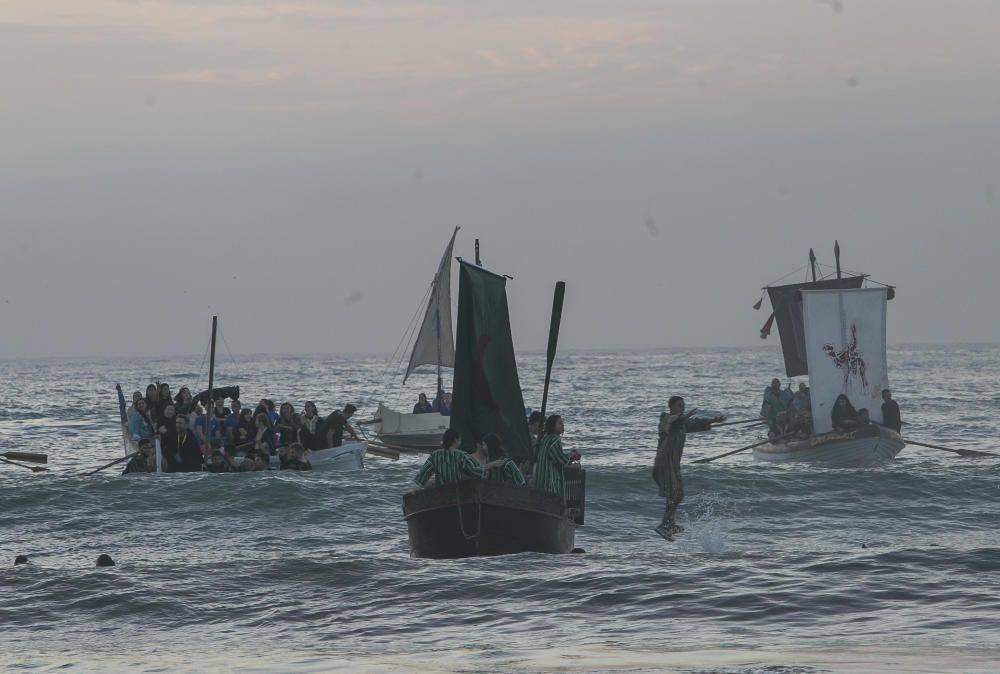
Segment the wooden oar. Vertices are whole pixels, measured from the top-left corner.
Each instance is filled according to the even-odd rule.
[[[993,457],[998,456],[995,454],[976,450],[962,449],[956,449],[914,441],[907,438],[904,440],[907,444],[951,452],[964,456],[988,456]]]
[[[38,466],[31,466],[15,462],[2,457],[0,457],[0,462],[21,467],[29,469],[34,472],[47,471],[48,469],[44,467]]]
[[[392,460],[398,460],[400,456],[400,451],[388,448],[387,448],[369,443],[366,449],[367,453],[373,454],[373,455]]]
[[[12,460],[43,464],[47,463],[47,455],[40,453],[34,453],[14,451],[10,451],[6,452],[3,452],[0,456]]]
[[[706,463],[735,454],[779,440],[786,439],[796,434],[791,433],[772,439],[768,439],[719,455],[713,457],[705,458],[693,461],[692,463]]]
[[[752,419],[737,421],[725,422],[712,424],[713,428],[725,426],[745,424],[764,424],[768,422],[763,419],[757,418],[759,419]]]
[[[86,476],[92,475],[100,471],[112,466],[120,463],[133,457],[141,452],[137,451],[117,459],[94,470],[84,474]]]
[[[559,280],[555,285],[549,331],[549,335],[546,358],[546,367],[543,390],[543,394],[540,412],[543,424],[545,422],[547,401],[550,384],[551,373],[557,349],[558,338],[565,292],[565,282]]]

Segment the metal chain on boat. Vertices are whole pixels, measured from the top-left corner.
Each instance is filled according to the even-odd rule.
[[[475,502],[477,513],[477,527],[475,535],[469,535],[465,529],[463,514],[463,510],[460,497],[460,485],[456,484],[456,501],[458,512],[460,531],[466,540],[475,540],[479,538],[481,534],[481,503],[478,496],[478,489],[475,493]]]

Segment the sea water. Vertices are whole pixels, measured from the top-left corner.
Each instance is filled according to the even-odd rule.
[[[576,535],[584,554],[549,556],[532,554],[451,561],[411,560],[400,503],[423,459],[404,455],[397,463],[369,455],[365,472],[282,472],[224,475],[119,476],[120,466],[86,478],[82,473],[123,455],[115,382],[129,395],[155,379],[200,390],[208,383],[202,358],[0,361],[0,449],[48,453],[49,473],[0,465],[0,670],[96,672],[236,671],[345,672],[420,671],[512,672],[543,671],[647,672],[1000,671],[1000,458],[969,458],[909,445],[892,463],[865,469],[755,463],[748,452],[698,466],[689,461],[753,443],[761,429],[736,425],[689,436],[684,466],[687,496],[678,518],[687,530],[670,544],[653,532],[663,507],[651,478],[658,417],[670,395],[683,395],[691,405],[746,420],[757,415],[764,386],[781,373],[776,349],[562,353],[556,363],[549,409],[565,415],[565,447],[580,450],[588,479],[586,524]],[[1000,347],[890,347],[891,382],[911,439],[999,453]],[[386,375],[385,356],[256,356],[219,360],[217,383],[242,386],[244,402],[315,400],[322,414],[351,401],[359,406],[358,420],[370,419],[379,398],[408,409],[421,391],[433,393],[434,373],[418,375],[401,389]],[[539,405],[545,359],[526,353],[518,359],[526,405]],[[100,553],[112,554],[117,567],[94,568]],[[30,555],[31,565],[13,567],[16,554]]]

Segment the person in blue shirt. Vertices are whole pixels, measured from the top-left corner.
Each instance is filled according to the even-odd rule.
[[[434,400],[432,405],[434,411],[436,411],[443,416],[450,416],[451,394],[439,391],[438,395]]]
[[[230,404],[231,412],[224,420],[223,427],[225,438],[227,444],[235,444],[234,442],[240,423],[242,407],[239,399],[233,399]]]
[[[196,404],[195,408],[196,416],[193,426],[194,433],[201,447],[207,448],[213,440],[217,440],[222,441],[223,433],[223,419],[217,418],[213,413],[209,424],[208,437],[206,437],[206,415],[200,405]]]
[[[413,406],[413,414],[417,414],[430,413],[435,411],[433,406],[427,400],[426,394],[420,393],[418,398],[418,402]]]
[[[154,426],[147,410],[148,405],[146,399],[140,397],[135,403],[135,411],[129,422],[129,435],[136,441],[146,440],[147,441],[152,440],[154,433]]]

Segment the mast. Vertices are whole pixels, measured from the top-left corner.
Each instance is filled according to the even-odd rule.
[[[217,326],[217,316],[213,316],[212,321],[211,341],[210,348],[209,375],[208,389],[209,393],[209,400],[206,406],[210,405],[214,407],[214,395],[213,391],[214,383],[214,373]],[[210,432],[207,419],[210,419],[208,410],[206,410],[206,433],[210,435]],[[213,408],[212,414],[215,413]]]
[[[842,278],[840,262],[840,252],[839,241],[835,241],[835,250],[834,248],[836,263],[836,267],[837,279],[839,280]]]
[[[440,309],[438,301],[435,308],[436,349],[437,351],[436,365],[437,381],[437,400],[443,402],[443,391],[441,362],[442,358],[441,337]],[[435,277],[435,292],[439,290],[440,276],[440,272]]]
[[[811,269],[812,282],[816,283],[816,258],[814,252],[812,248],[810,248],[809,253],[809,261]]]

